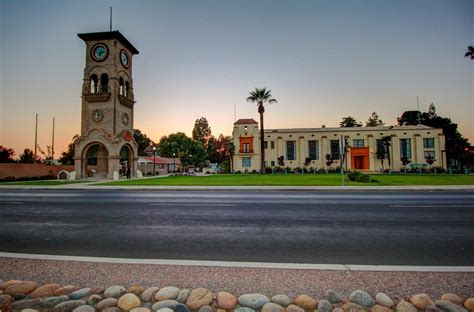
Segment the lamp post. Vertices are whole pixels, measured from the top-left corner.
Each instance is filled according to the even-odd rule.
[[[156,175],[155,166],[156,148],[156,146],[153,146],[153,176],[155,176]]]
[[[175,153],[173,153],[173,172],[176,171],[175,157]]]

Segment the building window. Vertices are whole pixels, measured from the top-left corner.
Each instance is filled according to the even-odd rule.
[[[275,161],[271,161],[271,165],[272,167],[275,166]]]
[[[354,139],[353,142],[353,147],[364,147],[364,139]]]
[[[275,141],[271,141],[271,149],[275,149]]]
[[[249,168],[247,167],[251,167],[251,157],[242,157],[242,167]]]
[[[424,138],[423,141],[424,148],[433,148],[435,147],[434,138]]]
[[[331,157],[333,160],[338,159],[339,159],[339,152],[340,154],[339,147],[339,140],[330,140],[331,153]]]
[[[250,144],[248,143],[244,143],[242,144],[243,150],[242,152],[245,153],[249,153],[250,151]]]
[[[411,139],[400,139],[400,156],[403,157],[410,159],[412,158],[411,153]]]
[[[311,140],[309,141],[308,142],[308,156],[310,159],[311,160],[315,160],[319,159],[319,145],[317,140]]]
[[[266,141],[264,141],[264,149],[268,149],[268,142]]]
[[[286,141],[286,145],[287,155],[286,159],[289,160],[296,160],[296,150],[295,145],[296,145],[295,141]]]
[[[425,151],[424,154],[425,159],[428,157],[433,157],[431,158],[435,159],[435,151]]]
[[[383,141],[381,140],[376,140],[376,151],[377,155],[376,155],[378,159],[388,159],[388,154],[387,149]]]

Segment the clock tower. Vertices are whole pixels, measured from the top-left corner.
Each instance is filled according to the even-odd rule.
[[[138,148],[133,136],[134,99],[132,72],[133,65],[132,57],[140,52],[118,31],[83,33],[77,35],[86,43],[85,64],[82,89],[81,135],[76,144],[75,155],[75,170],[78,178],[94,177],[112,179],[124,174],[129,170],[132,177],[136,175],[137,167],[137,154]]]

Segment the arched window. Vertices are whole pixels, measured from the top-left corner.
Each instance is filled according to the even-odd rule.
[[[120,95],[124,95],[125,91],[124,85],[124,81],[122,77],[120,77],[119,80],[119,93]]]
[[[90,79],[90,93],[93,94],[99,93],[98,92],[98,79],[97,75],[93,74]]]
[[[108,86],[109,80],[108,75],[104,73],[104,74],[101,75],[100,80],[100,91],[101,93],[105,93],[108,92]]]
[[[128,97],[129,95],[130,88],[129,83],[127,80],[125,83],[125,96]]]

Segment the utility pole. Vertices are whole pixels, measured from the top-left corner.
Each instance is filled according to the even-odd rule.
[[[110,7],[110,32],[112,32],[112,7]]]
[[[417,104],[418,120],[418,126],[419,126],[421,122],[420,111],[419,106],[418,95],[417,98]]]
[[[51,160],[53,163],[54,159],[54,144],[55,128],[55,117],[53,117],[53,121],[52,134],[52,160]]]
[[[340,151],[339,156],[340,154],[340,163],[341,181],[341,185],[344,186],[344,154],[343,154],[345,150],[344,137],[345,136],[341,135],[340,140]]]
[[[36,116],[35,131],[35,139],[34,156],[35,156],[34,163],[36,163],[37,155],[37,136],[38,120],[38,115],[36,112]]]

